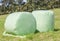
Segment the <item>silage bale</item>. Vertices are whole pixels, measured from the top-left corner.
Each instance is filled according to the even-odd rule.
[[[53,11],[49,10],[35,10],[37,11],[33,11],[32,13],[35,18],[36,18],[37,26],[37,30],[41,32],[53,31],[54,29],[54,15]]]
[[[34,17],[31,13],[27,12],[17,12],[10,14],[6,19],[5,24],[4,24],[6,32],[15,34],[16,35],[27,35],[35,32],[36,28],[36,22]]]

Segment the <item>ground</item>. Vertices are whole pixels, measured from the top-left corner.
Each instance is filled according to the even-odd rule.
[[[4,24],[5,20],[8,15],[9,14],[5,15],[0,15],[0,41],[60,41],[60,8],[56,9],[53,9],[53,10],[55,14],[55,31],[51,32],[39,33],[39,32],[33,35],[31,35],[26,38],[20,39],[22,38],[10,37],[6,37],[2,35],[4,31]]]

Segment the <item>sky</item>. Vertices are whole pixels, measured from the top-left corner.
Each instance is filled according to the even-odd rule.
[[[3,3],[1,2],[4,0],[0,0],[0,7]],[[24,2],[27,3],[27,0],[23,0],[22,3]],[[5,4],[6,6],[9,5],[8,2]],[[20,4],[16,1],[18,0],[15,0],[17,5],[18,4]]]

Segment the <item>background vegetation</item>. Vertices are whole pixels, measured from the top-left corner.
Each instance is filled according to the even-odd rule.
[[[0,6],[0,14],[8,14],[8,13],[12,13],[12,12],[18,12],[18,11],[29,11],[29,12],[32,12],[33,10],[40,10],[43,9],[43,10],[49,10],[49,9],[60,8],[60,0],[27,0],[27,3],[26,4],[24,3],[21,4],[22,0],[17,0],[19,4],[16,4],[16,2],[14,2],[14,0],[5,0],[3,1],[3,5],[2,6]],[[9,5],[6,5],[7,2],[9,3]],[[8,1],[9,1],[9,2]]]

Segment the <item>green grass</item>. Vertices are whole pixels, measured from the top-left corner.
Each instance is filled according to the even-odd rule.
[[[53,9],[53,10],[55,14],[55,27],[56,31],[50,32],[41,33],[37,33],[33,35],[29,35],[28,37],[23,39],[14,37],[6,37],[1,34],[4,32],[4,23],[7,16],[8,15],[0,15],[0,41],[60,41],[60,9],[59,8],[57,9]]]

